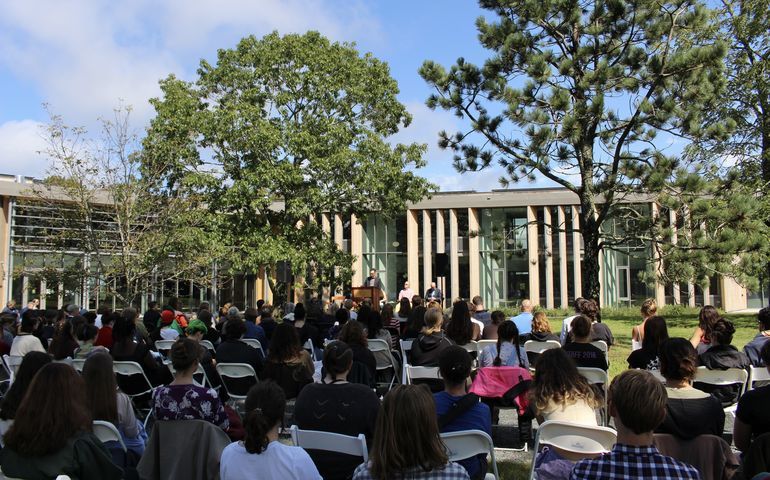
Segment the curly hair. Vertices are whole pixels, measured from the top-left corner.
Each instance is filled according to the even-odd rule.
[[[600,404],[595,392],[586,379],[579,373],[575,363],[562,348],[557,348],[544,351],[539,355],[535,364],[535,377],[532,388],[529,393],[531,403],[539,414],[545,411],[552,405],[565,406],[583,400],[593,408],[597,408]]]

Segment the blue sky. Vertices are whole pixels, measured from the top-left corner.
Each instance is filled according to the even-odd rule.
[[[476,39],[475,19],[483,13],[474,0],[376,1],[334,0],[237,0],[222,2],[187,0],[113,2],[109,1],[34,1],[0,0],[0,173],[44,176],[48,160],[37,153],[43,148],[39,127],[48,118],[41,104],[46,103],[69,123],[93,128],[98,117],[107,116],[120,101],[134,106],[133,126],[142,131],[154,113],[146,100],[158,94],[157,81],[171,73],[191,81],[201,58],[214,59],[218,48],[232,48],[241,37],[251,34],[261,36],[275,29],[282,33],[317,30],[334,40],[355,42],[361,51],[368,51],[388,62],[401,90],[400,98],[415,118],[412,126],[397,135],[398,141],[414,141],[429,144],[428,165],[421,173],[447,190],[498,188],[499,172],[458,175],[451,167],[451,154],[436,147],[437,132],[443,129],[454,131],[463,124],[449,112],[428,110],[423,103],[431,91],[416,72],[424,60],[431,59],[450,66],[459,56],[480,62],[487,56]]]

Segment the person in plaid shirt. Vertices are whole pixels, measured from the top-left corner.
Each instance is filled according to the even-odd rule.
[[[394,479],[431,480],[469,480],[468,474],[464,467],[454,462],[450,462],[440,437],[435,406],[431,393],[426,385],[398,385],[385,396],[379,411],[374,432],[374,439],[370,448],[369,462],[359,465],[353,473],[352,480],[387,480]]]
[[[661,454],[653,444],[653,431],[665,418],[667,396],[663,385],[648,372],[643,370],[627,370],[615,378],[610,386],[608,399],[610,416],[614,419],[617,430],[617,442],[612,451],[595,459],[579,461],[574,467],[570,476],[570,480],[590,479],[595,480],[634,479],[701,479],[698,470],[691,466]]]

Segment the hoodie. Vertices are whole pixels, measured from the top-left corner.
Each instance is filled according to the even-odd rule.
[[[417,339],[412,345],[411,354],[412,365],[419,366],[435,367],[438,366],[440,356],[444,349],[455,344],[452,340],[445,336],[444,332],[438,332],[427,335],[425,334],[420,334]]]

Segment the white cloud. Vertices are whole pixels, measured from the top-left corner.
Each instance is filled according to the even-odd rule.
[[[45,143],[41,134],[41,123],[31,120],[23,120],[21,121],[10,121],[0,124],[0,172],[7,174],[43,177],[47,168],[47,161],[45,157],[37,152],[45,149]]]

